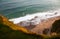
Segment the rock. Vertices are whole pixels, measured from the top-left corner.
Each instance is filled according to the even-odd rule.
[[[52,32],[60,33],[60,19],[58,20],[56,20],[52,25],[51,33]]]
[[[32,29],[30,30],[33,32],[37,33],[38,34],[43,34],[45,32],[43,31],[47,31],[45,33],[49,34],[48,33],[50,34],[51,32],[51,27],[53,31],[54,28],[52,28],[53,26],[52,25],[56,20],[60,20],[60,16],[58,16],[56,17],[50,18],[46,20],[43,21],[37,25]],[[59,28],[60,28],[60,27],[59,26]],[[56,29],[56,31],[57,31],[57,30]],[[39,32],[40,32],[41,33],[39,33]]]

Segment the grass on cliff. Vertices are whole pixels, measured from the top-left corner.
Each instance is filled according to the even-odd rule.
[[[25,28],[21,27],[19,27],[16,25],[10,22],[5,18],[0,16],[0,39],[60,39],[60,34],[52,36],[53,35],[49,36],[45,35],[40,35],[27,33],[25,32],[28,32]]]
[[[14,30],[12,29],[6,25],[0,24],[0,39],[60,39],[60,36],[59,38],[60,35],[53,36],[50,37],[45,35],[45,36],[33,34],[28,34],[18,30]]]
[[[38,35],[32,34],[27,34],[21,31],[17,30],[13,30],[9,27],[6,25],[0,24],[0,39],[41,39],[43,37]]]

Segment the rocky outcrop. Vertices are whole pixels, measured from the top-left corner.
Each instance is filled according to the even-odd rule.
[[[36,34],[41,34],[45,33],[46,34],[50,34],[51,32],[52,25],[56,20],[60,20],[60,16],[55,17],[51,18],[50,18],[46,20],[43,21],[37,25],[35,25],[37,26],[30,30],[33,32],[38,33]],[[60,23],[59,22],[59,24],[60,24]]]
[[[52,25],[51,32],[54,33],[52,32],[60,33],[60,19],[58,20],[56,20]]]

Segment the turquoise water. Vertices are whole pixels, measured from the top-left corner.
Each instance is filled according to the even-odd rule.
[[[51,10],[55,10],[60,8],[60,0],[0,0],[0,14],[2,14],[9,18],[14,18],[24,16],[28,14],[31,14],[39,12],[46,12]]]

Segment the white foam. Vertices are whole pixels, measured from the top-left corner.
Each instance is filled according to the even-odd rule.
[[[35,24],[37,24],[43,19],[45,19],[53,17],[60,16],[60,10],[57,10],[53,12],[41,12],[43,13],[39,12],[34,14],[29,14],[25,16],[17,18],[9,19],[9,21],[13,21],[14,24],[16,24],[22,21],[27,21],[32,19],[36,16],[37,16],[39,17],[35,19],[30,22],[35,22]]]

